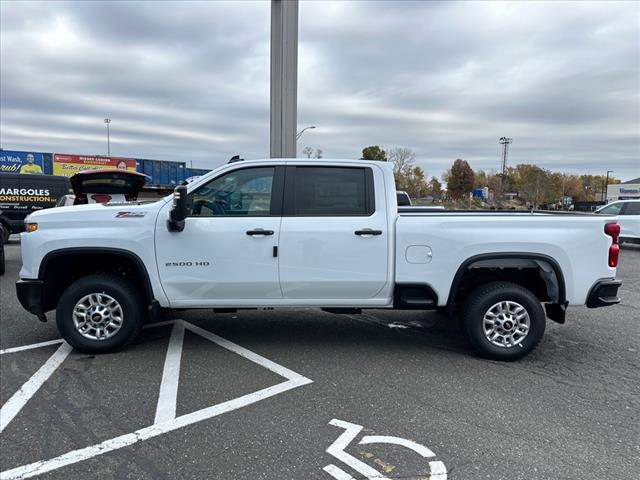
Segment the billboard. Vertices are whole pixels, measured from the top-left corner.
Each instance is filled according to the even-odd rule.
[[[136,172],[136,159],[115,157],[95,156],[61,154],[55,153],[53,156],[53,174],[69,177],[78,172],[84,170],[95,170],[118,169]]]
[[[0,172],[11,173],[34,174],[43,174],[43,154],[41,153],[24,151],[14,151],[0,150]]]

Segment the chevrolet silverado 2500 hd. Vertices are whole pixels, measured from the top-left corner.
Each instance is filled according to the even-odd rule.
[[[22,238],[22,266],[16,292],[24,308],[46,321],[45,312],[55,309],[60,334],[75,348],[96,353],[121,348],[135,337],[144,322],[154,317],[160,308],[198,308],[227,309],[273,307],[317,307],[336,313],[381,308],[438,310],[461,316],[468,341],[483,356],[511,361],[531,351],[542,338],[547,317],[563,324],[567,305],[607,306],[618,303],[616,274],[619,226],[615,216],[529,212],[470,212],[398,207],[392,170],[387,163],[350,160],[321,160],[274,159],[231,163],[176,189],[174,195],[153,203],[94,204],[44,210],[29,216]]]

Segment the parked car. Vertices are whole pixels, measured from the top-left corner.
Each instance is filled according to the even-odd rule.
[[[4,239],[4,235],[0,235],[0,275],[4,275],[5,271],[5,258],[4,243],[5,243]],[[1,227],[0,225],[0,229],[3,229],[2,225]]]
[[[402,206],[411,206],[412,204],[410,197],[406,191],[396,191],[397,200],[397,204],[399,207]]]
[[[74,205],[75,199],[75,195],[71,194],[66,194],[68,195],[63,195],[58,201],[55,206],[58,207],[70,206]]]
[[[621,228],[620,237],[620,243],[640,243],[640,199],[635,200],[622,200],[613,202],[596,210],[596,213],[612,215],[618,215],[618,222]]]
[[[131,171],[115,170],[87,170],[76,173],[70,179],[72,189],[74,194],[73,205],[89,204],[94,203],[123,203],[137,200],[137,196],[147,180],[147,176],[143,174]]]
[[[70,183],[68,177],[48,175],[26,174],[0,172],[0,224],[3,228],[5,243],[11,233],[21,233],[24,229],[24,219],[31,213],[44,209],[54,207],[59,198],[70,192]]]
[[[500,360],[516,360],[534,349],[544,334],[546,317],[563,324],[568,305],[585,305],[592,308],[617,304],[620,281],[615,279],[619,248],[617,243],[620,230],[616,216],[590,214],[512,211],[453,212],[429,209],[397,208],[394,177],[390,165],[380,161],[271,159],[227,164],[186,185],[176,187],[174,195],[147,204],[101,205],[54,209],[33,213],[22,236],[22,267],[16,293],[23,307],[45,322],[45,312],[56,309],[56,323],[64,340],[82,351],[103,352],[124,347],[135,338],[145,321],[155,318],[160,308],[197,308],[226,309],[270,307],[316,307],[332,313],[358,313],[364,308],[427,310],[439,308],[453,316],[460,314],[469,343],[483,356]]]

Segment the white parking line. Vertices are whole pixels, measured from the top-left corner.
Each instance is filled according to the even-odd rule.
[[[0,480],[19,479],[28,478],[129,446],[141,441],[146,440],[243,407],[312,382],[313,381],[258,354],[187,322],[178,319],[174,322],[164,322],[150,326],[161,326],[169,323],[180,324],[182,328],[182,334],[179,327],[174,326],[169,346],[174,345],[173,351],[165,360],[165,368],[168,364],[172,372],[176,363],[178,338],[181,334],[183,340],[185,328],[285,378],[285,382],[250,393],[243,396],[143,428],[131,433],[107,440],[98,444],[68,452],[52,459],[39,461],[0,472]],[[158,401],[159,405],[173,404],[173,414],[175,417],[175,397],[173,397],[173,383],[177,386],[179,379],[179,366],[176,374],[167,373],[166,402]],[[163,381],[166,373],[163,372]],[[171,355],[172,361],[168,360]]]
[[[72,350],[70,345],[64,342],[35,374],[30,377],[22,386],[0,409],[0,433],[7,426],[44,383],[67,357]]]
[[[59,344],[65,341],[62,339],[57,339],[33,344],[23,346],[15,347],[4,349],[0,349],[0,355],[19,352],[27,350],[39,348],[47,346]]]
[[[328,473],[332,476],[337,480],[356,480],[356,479],[338,467],[332,464],[330,464],[322,468],[324,471]]]
[[[175,420],[180,368],[184,336],[184,323],[181,321],[176,321],[173,326],[165,360],[156,411],[154,424]]]

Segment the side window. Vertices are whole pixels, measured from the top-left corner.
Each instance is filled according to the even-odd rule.
[[[621,209],[623,205],[623,203],[616,203],[609,205],[601,209],[598,213],[604,214],[615,215],[619,214]]]
[[[368,186],[371,182],[367,178],[366,168],[330,167],[315,167],[297,166],[295,170],[295,178],[293,206],[293,214],[299,216],[366,216],[374,212],[373,197],[368,191]]]
[[[270,216],[270,210],[274,172],[274,167],[258,167],[238,170],[228,173],[209,182],[190,195],[191,211],[191,216],[209,217],[228,216]]]
[[[626,208],[624,212],[624,215],[640,215],[640,202],[631,202],[627,203]]]

